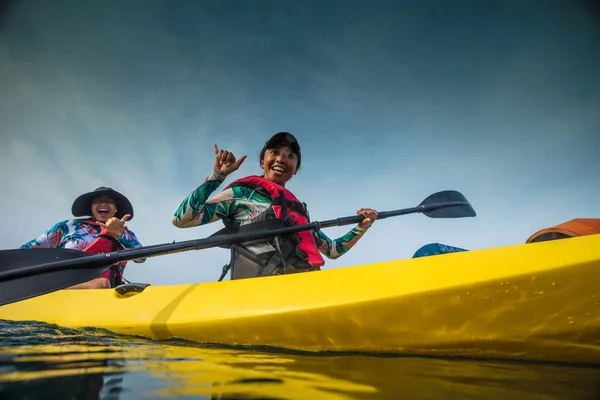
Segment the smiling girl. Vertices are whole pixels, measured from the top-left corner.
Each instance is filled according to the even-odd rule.
[[[75,249],[91,253],[97,253],[108,252],[126,248],[137,248],[142,246],[134,233],[125,226],[125,221],[133,219],[133,207],[126,197],[113,189],[105,187],[100,187],[91,192],[85,193],[77,198],[72,205],[72,214],[76,217],[90,216],[86,218],[66,220],[57,223],[37,238],[26,243],[19,248],[23,249],[52,247],[56,248]],[[126,262],[122,262],[112,266],[102,276],[90,281],[69,288],[73,289],[102,288],[114,287],[121,283]],[[133,261],[138,263],[146,261],[143,259]]]
[[[224,234],[276,228],[310,222],[305,204],[299,201],[285,186],[297,172],[301,164],[301,149],[295,137],[288,132],[280,132],[268,140],[261,150],[259,164],[263,172],[259,177],[255,175],[235,180],[211,199],[208,198],[223,182],[227,176],[239,168],[247,156],[236,159],[233,153],[214,147],[215,158],[213,171],[200,186],[184,199],[176,211],[172,222],[176,227],[187,228],[206,224],[221,220],[226,227],[216,234]],[[231,246],[231,262],[224,267],[222,278],[231,268],[231,279],[236,279],[319,270],[325,263],[321,255],[331,259],[338,258],[352,248],[377,218],[376,210],[362,208],[356,213],[365,216],[364,220],[342,237],[332,240],[321,231],[307,231],[258,243],[244,243]]]

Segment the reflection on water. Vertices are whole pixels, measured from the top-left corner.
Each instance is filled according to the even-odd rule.
[[[436,399],[440,398],[473,399],[600,399],[600,369],[560,365],[415,358],[393,358],[347,355],[313,355],[230,349],[203,348],[183,341],[159,342],[117,335],[97,329],[75,330],[39,323],[0,322],[0,399],[117,399],[121,400],[149,398],[252,399]]]

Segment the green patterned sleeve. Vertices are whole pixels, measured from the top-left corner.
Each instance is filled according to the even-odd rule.
[[[364,234],[367,230],[356,226],[346,234],[336,239],[332,240],[320,230],[311,232],[318,248],[321,253],[330,259],[335,259],[349,251]]]
[[[209,196],[222,184],[226,176],[220,175],[214,172],[206,178],[204,182],[182,201],[175,213],[172,221],[173,225],[179,228],[187,228],[211,223],[229,215],[230,208],[235,208],[234,192],[230,189],[223,191],[213,198],[209,200]]]

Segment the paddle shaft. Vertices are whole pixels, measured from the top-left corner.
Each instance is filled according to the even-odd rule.
[[[23,276],[67,269],[84,268],[100,268],[104,266],[108,268],[112,265],[122,261],[127,261],[192,250],[198,250],[241,242],[248,242],[283,235],[288,235],[307,230],[317,231],[323,228],[359,223],[365,218],[361,215],[357,215],[318,222],[317,221],[306,224],[279,228],[271,230],[239,233],[215,236],[201,239],[147,246],[140,248],[124,250],[86,256],[80,258],[51,262],[23,267],[17,270],[0,271],[0,281],[17,278]],[[378,213],[378,219],[384,219],[390,217],[434,210],[440,208],[461,206],[466,203],[458,201],[420,205],[416,207]]]

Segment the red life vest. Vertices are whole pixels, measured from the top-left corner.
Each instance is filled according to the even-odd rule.
[[[272,229],[287,225],[305,224],[310,222],[306,205],[298,200],[294,194],[284,187],[274,182],[259,176],[249,176],[232,181],[225,189],[241,186],[249,188],[256,188],[271,198],[272,202],[270,209],[253,218],[251,222],[243,225],[229,220],[223,220],[227,231],[233,233],[258,229]],[[318,249],[310,230],[298,232],[286,239],[281,247],[286,249],[279,251],[285,253],[284,257],[290,256],[303,259],[305,265],[299,270],[314,270],[326,264]],[[247,250],[241,249],[237,246],[230,246],[246,254]],[[232,256],[232,264],[239,258],[239,254]],[[265,274],[272,274],[270,268],[266,268]],[[236,279],[235,268],[232,272],[232,279]],[[285,273],[290,269],[284,269]]]
[[[105,227],[98,224],[95,220],[90,219],[83,221],[89,224],[99,226],[101,230],[99,234],[94,241],[82,251],[93,254],[106,253],[120,250],[124,248],[111,233],[109,233]],[[106,270],[102,276],[110,281],[111,287],[114,287],[122,283],[124,268],[127,263],[126,260],[112,265],[108,270]]]

